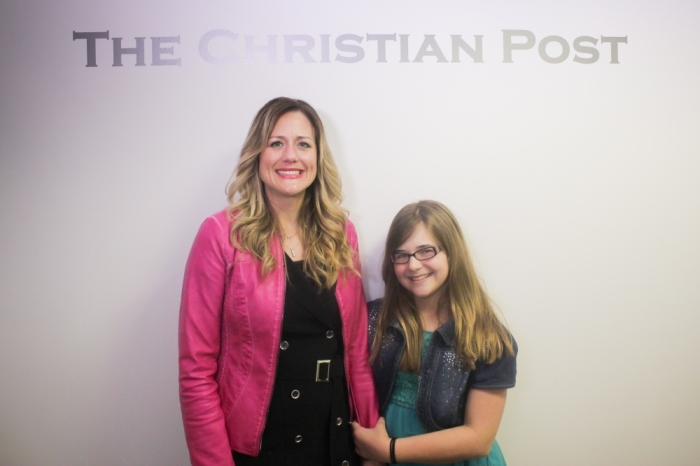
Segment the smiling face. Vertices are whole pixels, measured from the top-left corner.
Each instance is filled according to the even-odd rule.
[[[419,310],[426,308],[434,310],[443,294],[449,271],[449,265],[446,253],[442,251],[433,257],[422,262],[412,256],[407,264],[394,264],[394,271],[400,284],[414,295],[416,304]],[[419,223],[407,240],[400,245],[394,252],[412,254],[427,247],[440,247],[433,236],[422,223]]]
[[[307,117],[301,111],[292,111],[281,116],[276,123],[265,148],[259,156],[259,175],[264,185],[267,198],[276,206],[292,199],[302,200],[306,189],[312,184],[316,177],[317,171],[317,150],[313,128]]]

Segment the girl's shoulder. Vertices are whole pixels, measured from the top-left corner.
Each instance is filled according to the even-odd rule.
[[[372,301],[368,302],[368,330],[369,336],[368,340],[371,348],[372,343],[374,339],[377,329],[379,318],[379,313],[381,308],[382,298],[380,298]]]
[[[377,320],[378,318],[383,298],[378,298],[367,303],[370,320],[371,319]]]
[[[505,389],[512,388],[516,385],[518,345],[510,332],[507,332],[515,353],[511,356],[506,354],[492,363],[488,363],[481,361],[476,361],[476,367],[470,377],[470,387],[480,389]]]

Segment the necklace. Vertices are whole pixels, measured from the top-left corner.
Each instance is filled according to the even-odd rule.
[[[283,234],[287,241],[288,241],[297,236],[298,232],[295,233],[291,235],[287,235],[284,231]],[[296,246],[296,245],[293,247],[288,245],[290,253],[293,259],[294,257],[295,259],[295,253],[294,249]]]

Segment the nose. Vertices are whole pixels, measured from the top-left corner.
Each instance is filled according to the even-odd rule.
[[[410,256],[409,258],[409,262],[407,263],[407,267],[411,270],[419,270],[422,266],[422,262],[415,258],[415,256]]]
[[[296,152],[296,148],[293,146],[289,145],[284,148],[284,150],[282,158],[283,161],[289,163],[293,163],[297,161],[298,159]]]

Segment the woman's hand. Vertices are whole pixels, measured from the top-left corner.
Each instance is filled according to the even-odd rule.
[[[352,423],[354,439],[357,453],[366,460],[373,460],[382,463],[389,463],[389,458],[390,438],[387,432],[384,418],[380,417],[375,427],[370,429],[360,426],[356,421]]]

